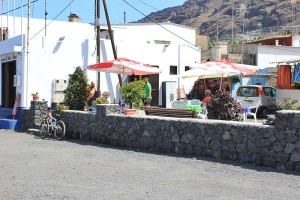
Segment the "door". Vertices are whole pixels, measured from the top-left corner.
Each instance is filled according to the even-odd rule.
[[[2,108],[13,108],[14,106],[16,95],[16,89],[13,85],[14,76],[16,73],[16,61],[14,61],[10,62],[2,63],[2,76],[1,78],[2,82],[2,86],[1,90],[2,94]]]
[[[159,102],[159,74],[154,74],[152,75],[146,75],[149,79],[149,83],[151,84],[152,88],[152,97],[151,106],[158,106]],[[137,80],[142,80],[144,76],[139,76],[131,75],[133,76],[129,76],[129,82],[131,82]]]
[[[264,87],[263,89],[264,93],[263,100],[262,100],[264,104],[262,105],[265,105],[267,108],[269,113],[270,111],[273,112],[276,108],[276,104],[275,106],[276,98],[276,93],[274,94],[275,89],[274,89],[270,87]]]

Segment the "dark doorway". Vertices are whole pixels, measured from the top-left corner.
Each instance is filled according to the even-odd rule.
[[[146,75],[149,79],[149,81],[152,87],[152,97],[151,106],[158,106],[159,102],[159,74],[156,74],[152,75]],[[129,76],[129,82],[131,82],[137,80],[143,80],[141,79],[145,76]]]
[[[13,84],[14,76],[16,73],[16,61],[14,61],[10,62],[2,63],[2,78],[1,76],[2,82],[2,107],[5,108],[13,108],[14,106],[16,95],[16,89]]]

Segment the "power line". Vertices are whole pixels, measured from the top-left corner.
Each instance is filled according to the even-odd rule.
[[[160,9],[158,9],[148,4],[143,1],[139,0],[136,1],[138,1],[151,8],[152,8],[157,11],[160,11]]]
[[[34,38],[35,37],[47,27],[58,17],[72,4],[75,0],[71,0],[69,4],[60,12],[46,25],[47,26],[43,28],[39,31],[32,37],[28,40],[30,40]]]
[[[132,5],[125,0],[123,0],[125,3],[141,14],[148,19],[153,22],[157,25],[164,29],[170,33],[174,35],[184,41],[198,48],[195,44],[192,43],[180,36],[164,27],[160,24],[146,15],[146,14],[143,13]]]
[[[28,4],[23,4],[25,5],[22,5],[16,8],[1,14],[2,15],[4,15],[11,12],[21,9],[23,7],[28,6]],[[35,0],[31,2],[29,3],[32,4],[39,1],[40,0]]]

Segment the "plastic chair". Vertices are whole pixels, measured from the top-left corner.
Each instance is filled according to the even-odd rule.
[[[191,105],[200,105],[201,101],[197,99],[192,99],[191,101]]]
[[[188,109],[187,105],[184,101],[178,100],[174,101],[172,104],[172,108],[179,109]]]
[[[256,117],[259,106],[260,106],[261,100],[259,100],[257,104],[254,106],[249,106],[249,102],[248,104],[247,101],[240,101],[241,106],[245,109],[244,114],[243,112],[244,123],[246,120],[248,115],[250,115],[254,117],[255,123],[257,122],[257,117]],[[255,109],[255,112],[251,112],[251,109]]]

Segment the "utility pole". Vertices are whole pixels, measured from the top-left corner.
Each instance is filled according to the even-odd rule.
[[[112,32],[110,21],[107,8],[106,4],[106,0],[102,0],[105,12],[107,23],[109,31],[110,38],[113,51],[114,57],[114,59],[117,59],[117,54],[115,46],[114,39]],[[122,78],[120,74],[118,74],[119,84],[121,87],[122,85]]]
[[[28,0],[28,12],[27,27],[27,46],[26,44],[27,51],[26,56],[27,60],[26,75],[27,78],[26,83],[26,106],[28,106],[28,85],[29,79],[28,81],[29,77],[29,42],[30,26],[30,0]]]
[[[233,45],[234,35],[234,19],[235,7],[234,0],[232,0],[232,13],[231,26],[231,30],[232,28],[231,33],[232,31],[231,36],[231,41]]]
[[[97,63],[100,63],[100,0],[97,0],[96,11],[96,16],[97,18],[95,23],[96,27],[97,34],[96,41],[97,45],[96,43],[97,49]],[[101,84],[100,77],[100,72],[98,72],[97,75],[97,91],[101,91],[100,88],[100,82]]]

